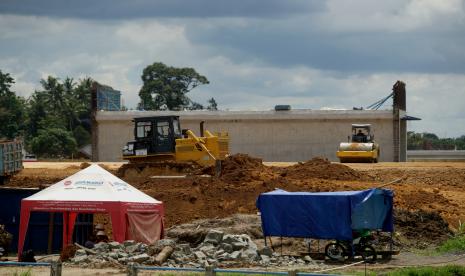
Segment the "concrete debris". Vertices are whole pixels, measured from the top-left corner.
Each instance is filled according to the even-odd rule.
[[[157,241],[155,244],[149,245],[144,244],[133,241],[101,243],[96,244],[94,248],[96,254],[92,254],[82,249],[78,249],[74,257],[70,261],[75,264],[85,267],[100,267],[120,265],[122,266],[131,263],[136,263],[142,265],[152,265],[174,267],[188,267],[203,268],[210,265],[217,266],[225,265],[229,267],[236,265],[240,266],[249,265],[251,266],[280,267],[304,266],[308,268],[322,269],[323,264],[318,264],[308,256],[303,257],[285,256],[280,255],[268,247],[259,248],[249,236],[245,234],[226,234],[219,230],[210,230],[200,244],[196,245],[181,242],[178,244],[175,239],[165,239]]]
[[[222,240],[224,235],[224,232],[212,229],[207,234],[205,238],[204,243],[210,243],[214,245],[218,245]]]
[[[130,262],[143,263],[145,261],[149,260],[150,258],[150,256],[145,253],[144,253],[137,255],[133,256],[128,259]]]
[[[156,264],[160,265],[163,263],[170,257],[174,250],[174,247],[170,246],[165,246],[160,253],[156,256],[155,261]]]

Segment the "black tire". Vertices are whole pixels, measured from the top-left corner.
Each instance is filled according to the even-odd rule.
[[[345,250],[343,246],[339,243],[335,242],[330,242],[332,243],[327,244],[325,248],[325,255],[332,260],[334,260],[339,261],[344,260],[346,253],[345,255]]]
[[[370,245],[364,245],[360,250],[359,254],[362,256],[362,259],[369,263],[373,263],[376,262],[377,258],[377,253],[375,249]]]

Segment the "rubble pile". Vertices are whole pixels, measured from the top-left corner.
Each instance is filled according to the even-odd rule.
[[[165,239],[157,241],[154,245],[148,245],[129,240],[122,243],[114,242],[96,244],[93,249],[86,249],[82,248],[77,250],[74,257],[70,261],[83,267],[91,267],[98,268],[110,266],[123,266],[131,263],[135,263],[141,265],[150,265],[174,267],[185,267],[202,268],[207,266],[228,267],[232,267],[245,264],[249,265],[266,267],[301,266],[305,265],[309,269],[316,268],[321,268],[321,264],[318,264],[308,256],[303,257],[283,256],[274,252],[268,247],[259,248],[247,234],[227,234],[218,230],[210,230],[203,241],[195,247],[191,247],[190,243],[179,243],[174,239]]]
[[[0,247],[1,247],[5,250],[7,250],[9,247],[11,243],[13,236],[8,232],[6,230],[4,225],[0,225]]]

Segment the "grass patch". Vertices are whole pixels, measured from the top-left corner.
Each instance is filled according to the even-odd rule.
[[[386,273],[380,274],[378,275],[399,276],[455,276],[465,276],[465,267],[456,265],[447,265],[449,266],[435,267],[423,267],[405,268]]]
[[[20,271],[22,272],[14,271],[16,272],[12,275],[17,276],[32,276],[32,271],[30,267],[27,271]]]
[[[442,245],[438,247],[438,252],[442,253],[453,252],[458,252],[465,251],[465,236],[460,235],[462,236],[456,236],[445,241]]]
[[[453,237],[447,240],[440,246],[439,246],[437,251],[441,253],[454,252],[461,252],[465,251],[465,223],[462,223],[459,219],[459,223],[457,231]]]

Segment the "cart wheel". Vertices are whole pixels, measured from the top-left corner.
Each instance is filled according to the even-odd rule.
[[[332,243],[327,244],[325,248],[325,255],[332,260],[336,260],[339,261],[344,260],[345,250],[343,246],[339,243],[335,242],[330,242]]]
[[[375,262],[377,258],[377,254],[375,249],[370,245],[366,245],[362,247],[360,251],[360,255],[362,256],[362,259],[369,263],[373,263]]]

